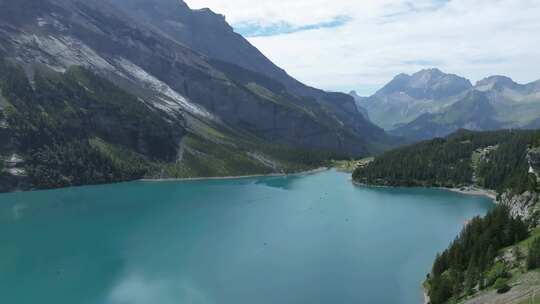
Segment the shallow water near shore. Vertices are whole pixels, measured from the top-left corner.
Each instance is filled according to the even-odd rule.
[[[422,303],[421,282],[430,268],[436,253],[444,249],[459,232],[466,221],[476,215],[485,214],[493,205],[488,198],[434,189],[375,188],[354,186],[349,180],[350,175],[333,170],[306,176],[269,177],[232,180],[141,182],[0,195],[0,303],[106,304],[239,303],[269,304],[282,303]]]

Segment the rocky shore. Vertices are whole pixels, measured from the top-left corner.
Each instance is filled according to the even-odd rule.
[[[497,195],[496,191],[480,188],[473,186],[466,186],[468,187],[454,188],[441,188],[443,189],[458,193],[470,195],[483,196],[485,196],[491,199],[495,202],[497,202]]]

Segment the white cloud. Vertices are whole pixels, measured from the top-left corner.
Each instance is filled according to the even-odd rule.
[[[338,16],[349,16],[351,21],[340,27],[319,29],[266,37],[254,37],[248,39],[272,60],[298,79],[311,85],[330,90],[343,90],[356,89],[363,93],[370,93],[401,72],[411,73],[422,68],[436,66],[447,72],[455,73],[469,78],[474,81],[493,74],[504,74],[520,82],[529,82],[540,78],[540,41],[537,37],[540,32],[540,0],[414,0],[382,0],[378,1],[356,0],[289,0],[285,1],[265,0],[188,0],[188,4],[193,8],[208,7],[227,16],[228,21],[233,24],[249,23],[264,26],[280,23],[285,23],[297,26],[327,22]]]

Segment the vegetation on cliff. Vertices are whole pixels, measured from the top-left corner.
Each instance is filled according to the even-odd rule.
[[[500,286],[496,289],[503,289],[504,281],[509,275],[504,262],[494,262],[500,249],[515,244],[528,236],[528,225],[520,219],[512,217],[507,207],[499,205],[484,218],[476,217],[467,225],[453,243],[442,254],[438,255],[433,265],[432,271],[428,277],[429,294],[432,304],[446,303],[451,298],[456,300],[463,296],[474,294],[475,289],[483,289],[495,285],[498,281]]]

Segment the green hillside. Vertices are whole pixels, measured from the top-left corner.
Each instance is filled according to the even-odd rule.
[[[0,84],[2,103],[0,110],[3,126],[0,132],[4,144],[0,152],[0,158],[4,161],[12,157],[20,158],[19,162],[12,164],[10,170],[3,168],[3,191],[19,188],[50,188],[131,180],[146,177],[156,178],[167,177],[181,178],[261,174],[306,170],[323,165],[329,158],[341,158],[335,153],[294,148],[269,143],[248,133],[243,133],[207,122],[194,120],[189,123],[189,128],[180,119],[172,120],[158,109],[149,107],[134,96],[83,67],[72,67],[64,73],[58,73],[46,68],[35,67],[31,80],[22,68],[7,62],[0,62]]]

